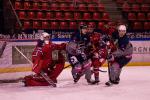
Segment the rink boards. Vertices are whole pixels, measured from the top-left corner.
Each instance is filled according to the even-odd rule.
[[[22,41],[24,42],[9,42],[6,47],[2,56],[0,59],[0,73],[7,72],[16,72],[27,71],[31,71],[32,64],[31,64],[23,57],[18,55],[21,54],[13,48],[15,47],[13,46],[17,46],[20,47],[21,51],[31,60],[31,54],[35,45],[36,45],[36,42],[26,41]],[[133,45],[134,51],[133,55],[133,59],[131,61],[128,65],[129,66],[150,66],[150,41],[131,41]],[[65,66],[68,66],[69,64],[70,63],[66,62]],[[107,63],[105,63],[104,66],[107,66]],[[57,43],[63,43],[61,42],[54,42]]]

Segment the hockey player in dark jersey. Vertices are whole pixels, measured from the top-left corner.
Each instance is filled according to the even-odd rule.
[[[78,33],[73,34],[71,38],[71,40],[68,44],[67,48],[68,58],[69,61],[72,66],[72,75],[74,79],[75,84],[78,80],[79,80],[81,76],[85,74],[85,79],[86,79],[88,83],[89,83],[93,82],[91,80],[91,74],[92,74],[90,69],[91,65],[91,61],[87,56],[85,53],[85,49],[88,44],[89,44],[90,40],[90,38],[88,34],[87,33],[87,26],[85,25],[81,25]]]
[[[109,71],[109,81],[105,83],[105,84],[109,86],[113,84],[119,84],[121,71],[124,66],[129,63],[129,62],[132,58],[133,49],[132,45],[129,40],[126,34],[126,30],[127,30],[125,25],[121,25],[118,27],[118,31],[113,33],[112,34],[112,38],[116,47],[116,50],[113,50],[111,53],[110,51],[108,55],[109,67],[108,65],[109,69],[108,67]]]

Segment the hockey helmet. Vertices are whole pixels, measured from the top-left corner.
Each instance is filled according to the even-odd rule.
[[[127,29],[125,25],[120,25],[118,28],[118,30],[122,30],[126,31]]]

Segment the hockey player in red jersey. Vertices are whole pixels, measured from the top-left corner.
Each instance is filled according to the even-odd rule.
[[[99,67],[101,67],[104,63],[106,59],[107,52],[106,51],[105,44],[103,42],[102,38],[102,34],[98,33],[99,32],[94,32],[94,30],[93,26],[89,25],[88,26],[89,28],[90,40],[92,48],[92,51],[91,51],[93,55],[92,56],[92,61],[93,69],[95,80],[94,84],[100,83],[99,82]]]
[[[34,50],[32,54],[32,56],[33,66],[32,71],[36,73],[35,75],[31,75],[27,76],[23,79],[25,79],[25,86],[46,86],[50,84],[42,77],[40,73],[43,72],[52,80],[55,82],[57,82],[57,78],[62,71],[64,67],[65,62],[64,57],[61,53],[62,52],[60,51],[65,49],[65,45],[64,43],[62,44],[55,44],[50,41],[50,37],[48,33],[44,33],[44,40],[42,41],[38,41],[38,44]],[[52,51],[55,50],[59,50],[58,55],[58,60],[54,61],[52,59]]]

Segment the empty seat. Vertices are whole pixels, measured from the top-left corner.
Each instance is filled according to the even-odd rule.
[[[68,29],[68,23],[66,22],[60,22],[60,29]]]
[[[29,10],[31,6],[29,2],[24,2],[24,8],[25,10]]]
[[[43,21],[45,22],[42,22],[42,29],[49,29],[49,23],[47,21]]]
[[[43,13],[41,12],[37,12],[37,19],[40,19],[38,20],[43,19]]]
[[[54,18],[54,14],[51,12],[46,12],[45,20],[46,19],[48,19],[49,20]]]
[[[85,25],[87,25],[85,24],[87,23],[82,21],[78,23],[78,26]]]
[[[93,28],[95,29],[96,27],[96,22],[88,22],[88,27]]]
[[[75,10],[75,8],[74,4],[69,4],[68,10],[73,11]]]
[[[129,12],[130,10],[130,5],[128,3],[124,3],[122,6],[122,10],[125,12]]]
[[[86,3],[91,3],[93,1],[91,0],[82,0]]]
[[[99,3],[101,4],[98,4],[98,11],[104,12],[105,9],[103,4]]]
[[[148,4],[142,4],[141,7],[141,11],[145,12],[149,12],[149,8],[150,8]]]
[[[51,22],[50,25],[50,29],[59,29],[59,23],[57,22]]]
[[[38,10],[39,8],[39,3],[35,2],[33,4],[33,8],[31,9],[35,10]]]
[[[132,11],[137,12],[141,11],[140,10],[140,6],[137,4],[133,4],[132,7]]]
[[[26,29],[32,28],[29,21],[25,21],[23,24],[23,28]]]
[[[144,0],[136,0],[136,2],[141,4],[142,2],[143,4]]]
[[[87,9],[85,4],[79,4],[78,6],[78,10],[81,11],[86,11]]]
[[[43,3],[42,4],[42,8],[40,9],[44,10],[48,10],[49,5],[47,5],[49,4],[45,2]]]
[[[96,7],[94,6],[97,6],[93,4],[89,4],[88,7],[88,11],[94,11],[92,12],[96,11]]]
[[[25,13],[24,11],[20,11],[19,14],[19,19],[25,19],[26,18]]]
[[[77,29],[77,23],[75,22],[70,22],[69,25],[69,29]]]
[[[60,5],[60,9],[64,11],[68,10],[68,8],[66,4],[67,3],[61,3]]]
[[[22,7],[21,3],[16,1],[15,4],[15,9],[18,10],[22,8]]]
[[[35,13],[33,12],[28,12],[28,19],[34,19],[35,17]]]
[[[150,22],[150,13],[148,13],[147,16],[147,20],[149,20]]]
[[[146,19],[145,16],[145,14],[143,13],[138,13],[137,18],[138,20],[143,21]]]
[[[124,0],[116,0],[117,4],[121,4],[120,5],[124,3]]]
[[[95,12],[94,14],[93,12],[93,20],[99,20],[100,18],[100,13]]]
[[[56,18],[58,20],[63,19],[63,15],[62,12],[56,12],[55,16],[55,20]]]
[[[67,12],[64,14],[64,18],[68,20],[72,19],[73,17],[72,18],[72,13],[71,12]]]
[[[38,21],[34,21],[33,24],[33,29],[40,29],[41,27],[40,28],[40,23]]]
[[[142,23],[140,22],[134,22],[133,27],[134,30],[141,30],[142,28]]]
[[[102,18],[102,20],[109,21],[109,14],[107,13],[103,13]]]
[[[136,0],[127,0],[129,4],[130,3],[132,4],[137,2],[136,1]]]
[[[52,3],[50,6],[50,10],[55,10],[53,11],[58,10],[59,5],[56,3]]]
[[[97,28],[99,29],[103,29],[104,27],[104,22],[99,22]]]
[[[83,13],[83,20],[87,20],[91,19],[91,17],[90,13]]]
[[[82,18],[81,15],[81,13],[77,12],[75,12],[74,15],[74,19],[77,20]]]
[[[128,13],[128,20],[132,21],[136,20],[136,16],[135,13]]]
[[[150,22],[144,22],[144,29],[146,30],[150,30]]]

